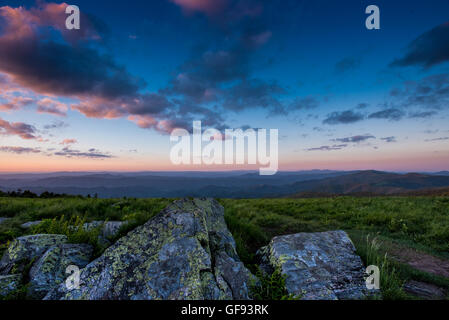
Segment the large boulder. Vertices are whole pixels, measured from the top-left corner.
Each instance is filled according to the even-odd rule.
[[[34,259],[39,257],[49,248],[54,245],[62,244],[67,242],[67,238],[65,235],[41,234],[36,235],[30,235],[17,238],[8,247],[0,261],[0,275],[3,275],[11,273],[19,273],[23,272],[27,264],[28,264]]]
[[[19,274],[15,275],[6,275],[0,276],[0,297],[6,297],[20,288],[22,276]]]
[[[80,269],[85,267],[89,263],[93,250],[93,246],[86,244],[62,244],[50,247],[33,265],[29,273],[30,281],[28,289],[28,297],[35,299],[41,299],[52,289],[63,282],[67,276],[66,273],[67,266],[74,265]]]
[[[248,299],[250,282],[255,280],[237,256],[234,239],[226,227],[223,208],[215,200],[203,199],[188,200],[188,199],[176,201],[146,223],[127,234],[110,247],[98,258],[81,270],[80,288],[69,291],[63,283],[50,292],[44,299],[132,299],[136,300],[159,299]]]
[[[268,246],[262,248],[257,253],[261,262],[261,269],[269,274],[276,270],[280,270],[282,274],[286,276],[286,288],[289,293],[299,296],[303,299],[308,300],[363,299],[367,292],[364,278],[365,272],[361,258],[355,254],[355,248],[345,231],[330,231],[319,233],[301,233],[276,237],[272,239]]]

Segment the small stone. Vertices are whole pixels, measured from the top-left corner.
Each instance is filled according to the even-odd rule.
[[[38,225],[43,222],[41,221],[29,221],[31,222],[22,223],[20,227],[24,229],[28,229],[34,226]]]
[[[5,221],[12,219],[10,218],[4,217],[0,217],[0,224],[2,224],[3,222],[7,222]]]

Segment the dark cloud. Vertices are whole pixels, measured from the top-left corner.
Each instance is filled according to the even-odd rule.
[[[402,67],[409,66],[422,66],[427,68],[441,63],[449,61],[449,22],[442,24],[423,34],[409,44],[407,52],[404,57],[396,60],[390,65]]]
[[[351,110],[347,110],[347,111],[338,112],[334,112],[328,115],[326,119],[323,122],[323,124],[335,125],[338,124],[348,124],[358,122],[364,119],[364,115],[360,113],[355,112]]]
[[[340,150],[348,146],[346,145],[348,144],[341,144],[339,145],[335,145],[329,146],[327,145],[315,148],[311,148],[305,150],[307,151],[327,151]]]
[[[333,141],[335,141],[345,143],[358,143],[363,142],[370,139],[374,139],[376,138],[372,135],[355,135],[357,136],[353,136],[344,138],[333,139]]]
[[[55,154],[53,155],[59,156],[63,156],[69,158],[83,158],[100,159],[113,158],[113,156],[109,154],[100,152],[99,150],[92,148],[87,151],[89,152],[82,152],[78,150],[74,150],[67,147],[66,147],[61,150],[61,151],[53,153]]]
[[[404,114],[404,112],[396,108],[390,108],[384,110],[373,113],[368,116],[369,119],[386,119],[391,120],[398,121],[403,118]]]
[[[36,129],[34,126],[20,122],[9,122],[0,118],[0,135],[16,135],[23,139],[29,140],[32,139],[37,139],[40,138],[36,136]]]
[[[398,99],[401,107],[406,109],[413,108],[438,110],[448,108],[449,104],[449,73],[442,74],[438,74],[429,76],[417,81],[411,81],[405,82],[402,88],[396,88],[391,92],[392,96]]]
[[[392,143],[397,142],[396,137],[392,136],[388,137],[385,137],[380,139],[388,143]]]
[[[316,98],[309,96],[307,97],[301,98],[297,98],[293,101],[289,107],[290,110],[308,110],[316,108],[319,106],[319,102]]]
[[[349,57],[348,57],[346,58],[345,58],[336,63],[335,68],[335,74],[342,74],[351,70],[353,70],[360,66],[360,61],[357,59]]]
[[[35,148],[17,147],[15,146],[0,146],[0,152],[14,153],[16,154],[35,153],[41,153],[41,150]]]
[[[427,139],[424,141],[428,142],[441,141],[445,141],[449,140],[449,137],[438,137],[440,138]]]
[[[428,118],[433,116],[437,114],[437,112],[433,111],[424,111],[422,112],[416,112],[409,114],[409,118]]]
[[[57,129],[65,128],[69,126],[70,125],[63,121],[55,121],[50,124],[44,126],[44,129],[48,130]]]

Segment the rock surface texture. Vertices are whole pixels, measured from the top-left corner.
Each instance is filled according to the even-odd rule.
[[[330,231],[319,233],[303,233],[274,237],[269,244],[258,251],[262,270],[269,274],[278,268],[286,277],[286,287],[288,292],[295,295],[299,295],[302,299],[311,300],[360,299],[364,298],[367,293],[364,277],[364,268],[360,257],[355,254],[355,248],[345,231]]]
[[[67,243],[67,237],[64,235],[39,234],[37,235],[32,235],[20,237],[16,239],[11,243],[0,261],[0,275],[12,274],[13,273],[21,273],[25,268],[27,264],[32,262],[32,260],[39,257],[49,248],[55,245]]]
[[[176,201],[146,223],[130,232],[111,246],[98,258],[81,270],[80,288],[69,291],[63,283],[46,295],[45,299],[143,299],[248,299],[251,281],[256,281],[237,256],[234,239],[226,227],[223,207],[214,200],[204,199],[185,200]]]
[[[56,245],[51,247],[34,263],[30,271],[29,276],[31,280],[29,284],[28,292],[28,296],[33,299],[41,299],[52,289],[65,281],[68,275],[65,269],[71,265],[78,267],[80,269],[85,267],[89,262],[92,254],[93,248],[91,245],[85,244],[63,244],[61,245]]]
[[[29,221],[31,222],[22,223],[20,227],[24,229],[30,229],[31,227],[39,225],[39,224],[43,222],[41,221]]]
[[[21,283],[21,280],[22,276],[18,274],[19,275],[12,275],[0,276],[0,297],[6,297],[18,289]]]

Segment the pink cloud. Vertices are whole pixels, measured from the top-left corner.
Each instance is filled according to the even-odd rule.
[[[53,100],[49,98],[44,98],[37,102],[37,112],[42,113],[48,113],[53,115],[62,116],[66,116],[67,109],[68,109],[66,105],[65,104],[58,101]]]
[[[216,14],[225,8],[228,2],[227,0],[170,0],[174,3],[178,5],[184,9],[188,13],[197,11],[198,12],[202,12],[207,14],[212,15]]]
[[[33,139],[37,139],[40,137],[36,137],[35,134],[36,129],[32,126],[21,122],[9,122],[0,118],[0,135],[16,135],[22,138],[28,140]]]
[[[79,142],[75,139],[65,139],[59,144],[62,145],[66,145],[75,144]]]

